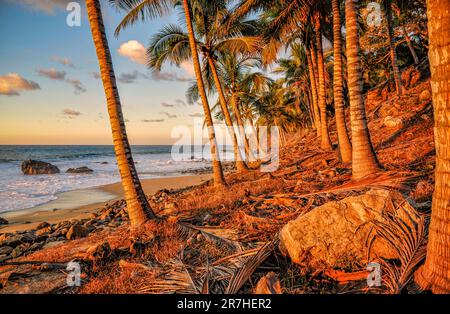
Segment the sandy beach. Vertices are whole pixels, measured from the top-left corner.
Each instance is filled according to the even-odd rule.
[[[11,232],[33,229],[40,223],[45,221],[49,223],[57,223],[61,221],[86,218],[90,213],[98,211],[106,202],[113,201],[123,198],[123,190],[120,182],[92,188],[75,190],[58,194],[58,199],[49,202],[32,208],[1,213],[0,216],[8,220],[9,224],[0,227],[0,233]],[[164,189],[177,189],[200,184],[210,179],[210,174],[148,179],[142,180],[142,185],[146,194],[153,194],[159,190]]]

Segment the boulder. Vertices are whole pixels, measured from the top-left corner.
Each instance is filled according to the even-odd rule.
[[[35,232],[35,235],[38,236],[44,236],[49,234],[53,231],[51,226],[49,224],[49,226],[39,229]]]
[[[400,128],[403,126],[403,122],[402,119],[390,116],[387,116],[383,121],[383,125],[389,128],[396,128],[394,129]]]
[[[0,218],[0,225],[6,225],[10,223],[5,219],[1,217]]]
[[[87,167],[83,166],[83,167],[74,168],[70,168],[65,172],[68,173],[78,174],[81,173],[92,173],[93,171],[93,170]]]
[[[71,226],[66,235],[66,238],[69,240],[77,239],[81,238],[86,237],[89,233],[88,229],[80,225],[74,225],[72,226]]]
[[[282,228],[280,235],[280,250],[291,258],[293,262],[308,267],[345,267],[345,261],[350,259],[365,263],[372,261],[374,257],[396,258],[395,251],[386,243],[382,240],[377,238],[373,243],[369,258],[367,240],[373,226],[373,221],[384,221],[384,214],[388,211],[401,218],[412,227],[419,218],[419,214],[400,193],[382,189],[373,189],[364,194],[357,196],[348,197],[340,201],[330,202],[318,207],[290,222]]]
[[[60,171],[58,167],[49,163],[41,161],[35,160],[27,160],[22,163],[21,168],[23,174],[28,175],[52,174],[59,173]]]

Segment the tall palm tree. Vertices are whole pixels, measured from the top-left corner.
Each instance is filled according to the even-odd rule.
[[[226,184],[220,160],[211,112],[202,75],[195,36],[192,23],[191,11],[188,0],[183,0],[181,4],[183,8],[188,34],[188,40],[191,51],[192,59],[198,87],[199,92],[204,112],[206,125],[208,130],[212,161],[214,186],[221,187]],[[129,11],[116,29],[116,35],[118,35],[122,29],[134,23],[139,20],[160,16],[165,13],[171,3],[180,4],[179,1],[173,0],[110,0],[110,2],[122,9]]]
[[[330,140],[328,127],[326,105],[326,95],[325,72],[325,65],[323,52],[322,37],[322,14],[318,9],[314,14],[313,20],[314,24],[316,39],[317,60],[319,89],[318,90],[318,101],[320,110],[321,122],[321,148],[327,150],[333,149],[332,148],[331,140]]]
[[[351,128],[352,140],[352,175],[354,179],[359,179],[363,177],[379,171],[379,165],[372,145],[368,128],[364,101],[362,92],[363,88],[362,72],[359,54],[358,13],[358,0],[345,0],[346,34],[346,46],[347,60],[348,82],[350,105]]]
[[[391,0],[384,0],[385,17],[387,30],[387,35],[390,52],[391,64],[393,70],[393,74],[396,87],[397,94],[402,96],[403,90],[401,79],[400,73],[397,60],[397,54],[395,45],[393,41],[394,39],[394,31],[393,18],[391,6]]]
[[[426,261],[423,267],[418,271],[417,280],[422,287],[430,289],[435,293],[450,293],[450,163],[450,70],[450,38],[449,34],[450,20],[450,0],[427,0],[427,6],[429,41],[429,54],[435,123],[436,167],[435,174],[435,187],[432,206]]]
[[[87,11],[93,39],[99,63],[101,76],[107,101],[108,114],[109,114],[115,153],[120,174],[129,216],[132,227],[136,227],[142,224],[148,219],[155,217],[142,188],[134,163],[123,117],[122,110],[109,48],[106,36],[99,0],[86,0]]]
[[[332,0],[333,18],[333,32],[334,36],[333,40],[334,48],[334,77],[333,84],[334,100],[336,124],[338,136],[339,150],[341,158],[343,162],[351,162],[351,146],[346,127],[344,106],[343,91],[342,56],[341,22],[340,13],[340,0]]]
[[[305,50],[307,58],[308,69],[310,80],[311,92],[311,96],[314,110],[314,125],[318,134],[316,135],[320,137],[321,133],[320,118],[320,112],[318,104],[318,96],[315,76],[311,53],[309,48],[306,48]]]

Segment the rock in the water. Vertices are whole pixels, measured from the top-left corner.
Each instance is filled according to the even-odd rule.
[[[36,228],[37,230],[49,227],[50,225],[50,224],[46,222],[43,222],[39,224]]]
[[[390,116],[386,116],[388,117],[384,118],[383,123],[386,127],[391,128],[400,128],[403,126],[403,122],[402,119]]]
[[[74,174],[81,173],[92,173],[93,171],[93,170],[87,167],[83,166],[84,167],[74,168],[70,168],[65,172],[68,173],[76,173]]]
[[[417,221],[419,216],[417,212],[400,193],[379,189],[373,189],[362,195],[349,197],[337,202],[329,202],[309,212],[290,222],[282,228],[280,235],[281,242],[280,249],[289,255],[293,262],[306,266],[315,267],[323,266],[327,267],[344,266],[340,264],[349,258],[365,263],[369,262],[367,258],[368,249],[366,240],[375,220],[384,221],[383,213],[392,209],[387,205],[392,204],[397,206],[396,214],[412,227]],[[393,249],[380,239],[376,239],[372,245],[370,259],[376,256],[391,258],[397,257]]]
[[[27,160],[22,163],[21,168],[23,174],[28,175],[50,174],[53,174],[61,172],[60,171],[58,167],[49,163],[43,162],[44,161],[32,160]]]
[[[10,223],[5,219],[1,217],[0,218],[0,225],[6,225]]]
[[[72,226],[71,226],[66,235],[66,238],[69,240],[77,239],[85,237],[89,234],[88,229],[82,226],[78,225],[74,225]]]

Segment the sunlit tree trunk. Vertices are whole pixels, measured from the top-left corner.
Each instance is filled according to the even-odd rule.
[[[329,136],[328,127],[326,107],[326,97],[325,74],[325,70],[323,52],[322,43],[321,20],[321,15],[316,13],[315,20],[315,29],[316,41],[317,55],[318,77],[319,84],[318,91],[318,102],[320,110],[321,130],[321,148],[327,150],[331,150],[332,146],[331,141]]]
[[[310,49],[307,48],[306,51],[307,60],[308,64],[308,70],[310,78],[310,84],[311,88],[312,100],[314,115],[314,125],[318,134],[316,135],[320,137],[321,133],[320,117],[320,113],[318,105],[318,96],[316,83],[314,67],[313,68],[312,58],[311,54]]]
[[[207,56],[209,65],[210,66],[214,81],[218,92],[219,100],[225,119],[225,122],[227,126],[229,133],[232,138],[234,147],[234,151],[235,161],[237,171],[242,172],[247,171],[248,169],[242,157],[239,146],[238,140],[236,135],[228,108],[227,103],[222,86],[217,71],[215,63],[211,56]]]
[[[358,17],[357,0],[345,0],[346,30],[346,44],[348,77],[348,84],[350,104],[351,129],[352,137],[352,175],[355,180],[377,172],[379,168],[378,162],[372,145],[368,128],[365,109],[365,105],[362,92],[363,90],[363,83],[362,72],[359,54],[360,48],[359,44],[358,23]]]
[[[391,65],[393,70],[393,74],[395,82],[397,94],[402,96],[403,90],[400,73],[397,60],[397,55],[396,48],[393,41],[394,34],[393,23],[393,19],[391,7],[391,0],[384,0],[386,20],[387,34],[390,51]]]
[[[339,0],[332,0],[333,16],[334,49],[334,82],[333,86],[336,124],[338,136],[339,150],[343,162],[351,162],[351,146],[346,127],[344,106],[343,91],[342,61],[342,50],[341,27]]]
[[[425,264],[418,272],[415,280],[424,288],[430,289],[435,293],[450,293],[450,35],[450,0],[427,0],[429,43],[429,55],[435,124],[434,132],[436,151],[435,190],[434,189],[426,260]]]
[[[100,4],[98,0],[86,0],[87,12],[100,69],[101,76],[107,101],[107,106],[111,127],[115,154],[123,188],[131,225],[132,227],[136,227],[144,223],[147,219],[155,217],[142,188],[135,166],[132,156],[131,149],[127,136],[122,110],[109,48],[107,40],[102,16]]]
[[[189,41],[193,62],[193,63],[199,92],[205,116],[205,121],[208,128],[209,138],[211,148],[211,152],[213,173],[214,184],[217,188],[225,185],[225,181],[221,164],[220,159],[211,113],[205,89],[198,55],[197,46],[194,33],[188,0],[183,0],[183,5],[188,33]]]

